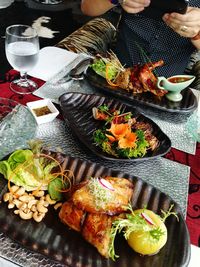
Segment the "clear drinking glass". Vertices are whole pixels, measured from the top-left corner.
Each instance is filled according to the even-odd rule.
[[[20,79],[15,80],[10,83],[11,90],[17,93],[22,94],[30,94],[38,88],[37,84],[31,80],[27,79],[27,72],[31,70],[36,64],[38,60],[39,56],[39,39],[36,30],[27,25],[12,25],[8,27],[7,26],[6,31],[5,48],[7,60],[14,69],[20,72]]]

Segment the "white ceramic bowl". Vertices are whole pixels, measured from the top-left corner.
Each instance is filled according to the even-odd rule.
[[[55,106],[50,99],[41,99],[43,100],[39,100],[30,102],[27,103],[27,107],[29,108],[38,124],[40,124],[50,122],[52,121],[58,116],[59,112]]]
[[[165,90],[170,92],[166,94],[166,96],[167,98],[172,101],[177,102],[182,100],[182,96],[181,91],[187,87],[194,81],[195,77],[196,76],[190,75],[176,75],[168,78],[162,77],[164,76],[158,77],[157,83],[157,87],[160,89]]]

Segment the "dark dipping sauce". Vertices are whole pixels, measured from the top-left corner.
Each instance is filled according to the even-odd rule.
[[[187,77],[171,77],[173,78],[168,78],[168,81],[172,83],[179,83],[187,81],[191,79],[189,76],[189,78]]]
[[[50,109],[49,110],[48,106],[44,106],[42,107],[33,109],[33,111],[37,117],[45,115],[52,113]]]

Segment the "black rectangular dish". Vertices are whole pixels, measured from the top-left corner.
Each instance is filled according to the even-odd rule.
[[[133,251],[128,245],[124,238],[119,236],[116,241],[116,251],[119,257],[116,261],[108,260],[100,255],[95,248],[84,240],[81,235],[61,223],[58,217],[58,212],[51,208],[42,222],[38,223],[31,220],[23,220],[13,213],[13,210],[9,210],[6,203],[2,202],[0,205],[0,231],[29,250],[37,252],[67,267],[73,267],[77,266],[84,267],[162,267],[187,267],[190,259],[190,241],[187,227],[180,208],[169,196],[132,174],[127,174],[120,171],[109,169],[94,163],[89,162],[59,154],[59,157],[63,157],[63,162],[65,169],[73,172],[76,184],[91,177],[103,177],[107,176],[120,177],[131,180],[133,184],[133,197],[131,202],[133,209],[140,208],[145,206],[160,215],[160,209],[167,211],[172,204],[174,204],[173,210],[177,213],[179,220],[178,222],[174,216],[169,217],[166,222],[166,226],[168,231],[168,239],[166,245],[162,248],[158,254],[151,256],[141,256]],[[7,190],[7,182],[1,175],[0,184],[0,200],[2,200],[3,195]],[[159,173],[157,178],[159,180]]]
[[[197,100],[191,89],[187,88],[185,89],[181,92],[183,96],[182,100],[178,102],[173,102],[169,100],[165,97],[163,97],[160,99],[156,96],[149,92],[137,94],[133,95],[132,93],[120,88],[110,86],[104,78],[97,74],[90,68],[88,68],[86,73],[86,77],[91,86],[93,86],[99,90],[100,92],[102,91],[112,95],[121,99],[127,100],[131,103],[139,104],[143,106],[147,106],[150,107],[169,112],[180,113],[186,114],[189,113],[193,112],[197,107]]]

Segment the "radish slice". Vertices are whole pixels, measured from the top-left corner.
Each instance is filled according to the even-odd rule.
[[[107,189],[112,190],[110,191],[114,191],[114,189],[111,183],[106,180],[102,178],[101,178],[99,179],[98,179],[100,184]]]
[[[155,225],[155,224],[149,216],[143,212],[142,211],[141,215],[146,221],[148,223],[151,225]]]

